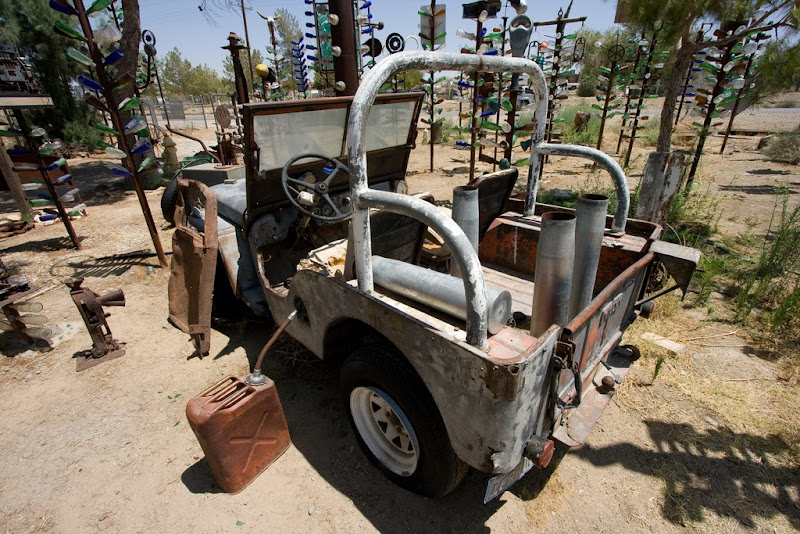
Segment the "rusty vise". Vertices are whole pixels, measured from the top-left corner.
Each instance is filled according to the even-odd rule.
[[[81,287],[84,280],[82,277],[64,279],[63,283],[70,288],[70,295],[78,308],[93,342],[92,349],[77,359],[76,371],[81,371],[99,364],[105,361],[123,356],[126,352],[113,337],[106,320],[110,314],[103,310],[103,306],[125,306],[125,296],[121,289],[109,292],[103,295],[99,295],[90,289]]]

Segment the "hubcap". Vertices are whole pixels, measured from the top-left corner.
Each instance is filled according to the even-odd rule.
[[[350,409],[357,429],[361,437],[374,456],[390,471],[401,476],[410,476],[415,471],[418,460],[419,443],[412,426],[406,415],[393,399],[380,389],[362,386],[354,388],[350,395]]]

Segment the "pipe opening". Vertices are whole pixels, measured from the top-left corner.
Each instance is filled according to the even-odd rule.
[[[555,211],[550,211],[552,212],[547,212],[542,215],[542,220],[559,221],[570,221],[575,219],[576,217],[574,214],[570,213]]]
[[[582,199],[593,201],[600,201],[600,202],[609,200],[607,196],[600,194],[594,194],[588,193],[590,194],[585,194],[580,197]]]

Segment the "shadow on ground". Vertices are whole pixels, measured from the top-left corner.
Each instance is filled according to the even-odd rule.
[[[754,195],[776,195],[780,193],[797,194],[798,192],[795,188],[787,186],[763,185],[721,185],[719,187],[720,191],[739,192]]]
[[[788,468],[772,465],[767,455],[775,456],[788,451],[791,446],[777,435],[764,438],[723,428],[699,432],[692,425],[649,420],[644,423],[657,450],[649,450],[630,443],[624,443],[598,448],[587,445],[572,453],[598,466],[621,465],[627,469],[661,479],[665,486],[661,513],[668,521],[682,525],[703,521],[705,512],[710,511],[721,517],[734,519],[748,529],[756,528],[756,518],[771,518],[783,514],[795,529],[800,528],[800,467]]]
[[[155,267],[159,264],[155,259],[155,254],[147,251],[141,251],[105,257],[95,258],[88,255],[73,256],[59,261],[52,265],[49,271],[51,276],[59,278],[72,277],[85,277],[105,278],[112,276],[121,276],[134,267]]]

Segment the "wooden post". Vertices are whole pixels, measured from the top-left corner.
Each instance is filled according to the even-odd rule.
[[[22,189],[20,180],[17,174],[13,169],[13,164],[7,152],[4,144],[2,138],[0,138],[0,171],[4,177],[17,207],[20,211],[24,221],[32,222],[33,218],[32,210],[25,193]]]

